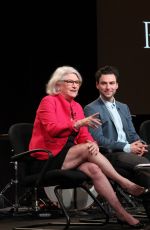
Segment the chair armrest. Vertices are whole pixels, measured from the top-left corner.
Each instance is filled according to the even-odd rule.
[[[140,164],[136,165],[134,169],[137,170],[144,170],[142,171],[146,170],[149,170],[150,172],[150,163],[146,163],[144,164]]]
[[[52,153],[48,150],[42,149],[34,149],[32,150],[26,151],[15,155],[11,157],[11,160],[14,161],[22,161],[28,159],[28,158],[32,153],[39,152],[44,152],[48,153],[50,159],[51,158],[53,157]]]
[[[40,173],[39,172],[39,176],[37,177],[36,184],[37,188],[40,183],[45,174],[45,173],[47,170],[49,164],[49,160],[53,158],[54,157],[50,151],[45,149],[34,149],[32,150],[31,150],[17,154],[11,157],[11,160],[14,161],[25,161],[29,159],[32,160],[30,159],[34,160],[35,159],[34,157],[30,157],[31,154],[37,152],[44,152],[48,153],[49,156],[47,161],[45,163]]]

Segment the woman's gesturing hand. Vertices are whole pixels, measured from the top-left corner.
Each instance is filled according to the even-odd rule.
[[[98,117],[99,113],[100,112],[96,113],[81,120],[78,120],[74,125],[75,128],[78,129],[83,126],[88,126],[93,128],[97,128],[98,126],[102,124],[100,119]]]

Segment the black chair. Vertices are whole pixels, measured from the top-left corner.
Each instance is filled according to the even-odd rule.
[[[141,138],[148,144],[150,144],[150,120],[146,120],[142,122],[139,129],[139,133]]]
[[[150,145],[150,120],[146,120],[142,122],[139,129],[139,134],[143,141],[144,141],[149,145]],[[146,175],[147,173],[150,174],[150,164],[140,164],[134,169],[139,170],[143,170],[143,171]],[[150,147],[147,147],[149,148],[150,148]]]
[[[38,212],[38,197],[37,193],[38,189],[49,186],[55,186],[54,191],[63,214],[64,214],[66,220],[63,224],[67,227],[71,224],[73,224],[70,218],[69,213],[63,202],[63,199],[60,191],[64,189],[73,189],[80,188],[84,189],[93,200],[96,204],[99,212],[103,215],[102,221],[97,224],[105,225],[109,220],[109,216],[107,212],[101,203],[93,194],[90,190],[89,187],[90,178],[82,172],[78,170],[54,170],[48,171],[47,169],[48,163],[51,159],[53,157],[50,151],[42,149],[36,149],[29,151],[28,148],[30,139],[32,134],[33,124],[29,123],[16,123],[9,128],[8,135],[14,154],[11,158],[12,161],[18,162],[18,173],[19,177],[18,180],[20,185],[27,188],[34,188],[35,196],[35,203],[34,210]],[[31,154],[40,151],[46,152],[50,156],[43,168],[39,174],[31,174],[31,170],[32,164],[34,160],[30,155]],[[74,224],[79,224],[79,222]]]

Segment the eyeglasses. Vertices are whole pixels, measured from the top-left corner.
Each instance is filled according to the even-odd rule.
[[[62,80],[60,81],[65,82],[69,85],[74,85],[72,84],[81,85],[81,81],[77,80],[76,81],[72,80]]]

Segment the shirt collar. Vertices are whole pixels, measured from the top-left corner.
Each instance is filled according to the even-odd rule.
[[[103,102],[107,108],[111,108],[111,109],[116,107],[115,97],[114,99],[113,97],[113,102],[111,102],[104,100],[101,96],[100,94],[100,98]]]

